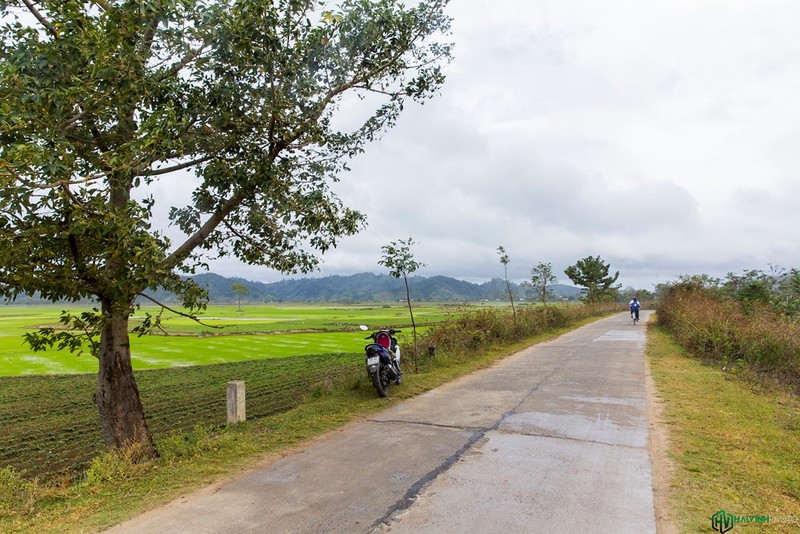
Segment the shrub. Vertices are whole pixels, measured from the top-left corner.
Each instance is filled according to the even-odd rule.
[[[11,467],[0,468],[0,515],[26,513],[31,509],[35,499],[35,485],[31,482],[25,480]]]
[[[658,322],[669,330],[678,342],[691,353],[703,359],[720,362],[727,367],[744,367],[757,373],[768,374],[796,388],[800,388],[800,326],[794,318],[784,315],[769,305],[751,301],[739,301],[716,290],[691,282],[682,282],[671,286],[663,292],[658,310]]]
[[[188,432],[181,432],[173,434],[161,440],[157,444],[157,449],[161,458],[168,462],[178,460],[195,456],[203,452],[213,448],[212,429],[198,425],[192,430]]]
[[[422,357],[419,363],[424,366],[434,357],[439,358],[443,356],[458,361],[495,345],[518,342],[526,338],[568,325],[584,319],[609,313],[620,308],[616,304],[610,303],[590,305],[558,304],[529,306],[518,309],[516,313],[516,328],[509,312],[499,308],[484,308],[476,310],[464,310],[432,327],[420,337],[419,344]]]
[[[128,446],[109,451],[93,459],[86,473],[86,483],[90,486],[100,486],[106,483],[116,483],[133,478],[150,467],[142,460],[146,457],[144,453],[144,447],[138,443],[134,443]]]

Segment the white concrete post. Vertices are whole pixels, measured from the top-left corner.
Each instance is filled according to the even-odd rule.
[[[245,381],[230,381],[227,385],[227,423],[233,424],[246,421],[245,385]]]

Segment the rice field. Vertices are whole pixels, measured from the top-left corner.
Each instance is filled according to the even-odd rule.
[[[364,344],[364,333],[357,328],[364,323],[372,329],[383,327],[407,328],[410,336],[410,321],[407,308],[401,303],[368,305],[313,305],[243,306],[241,311],[235,306],[210,306],[202,316],[201,323],[170,313],[164,313],[163,326],[168,335],[131,336],[132,363],[135,370],[157,369],[288,357],[312,354],[352,353],[360,352]],[[36,353],[23,343],[23,334],[46,326],[57,327],[59,315],[64,306],[36,305],[10,305],[0,307],[0,376],[90,373],[97,372],[97,360],[87,352],[77,355],[55,350]],[[426,305],[413,308],[417,325],[429,325],[441,321],[450,313],[447,307]],[[157,308],[144,307],[132,318],[131,327],[139,321],[145,312],[157,313]],[[83,308],[75,308],[71,312],[81,312]]]
[[[371,328],[390,327],[405,329],[409,322],[407,309],[401,305],[321,306],[280,305],[276,306],[210,307],[204,315],[204,326],[180,316],[166,316],[164,325],[169,335],[131,336],[132,359],[149,426],[158,441],[176,432],[188,432],[197,425],[220,425],[226,421],[225,384],[231,380],[247,380],[247,418],[262,417],[291,409],[317,390],[336,387],[363,377],[363,350],[365,333],[357,327],[364,323]],[[105,447],[91,394],[96,387],[97,361],[87,352],[79,356],[57,351],[34,353],[23,343],[22,334],[47,326],[57,327],[61,306],[0,306],[0,429],[0,469],[9,465],[27,477],[75,477]],[[440,306],[415,306],[416,323],[432,324],[445,318],[449,312]]]

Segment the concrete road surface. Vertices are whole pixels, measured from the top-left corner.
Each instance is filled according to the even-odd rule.
[[[491,367],[400,404],[364,422],[354,424],[269,465],[246,474],[225,485],[211,487],[140,516],[109,531],[115,533],[414,533],[643,533],[656,532],[649,449],[643,349],[645,341],[644,324],[633,326],[627,313],[602,320],[545,343],[533,346]]]

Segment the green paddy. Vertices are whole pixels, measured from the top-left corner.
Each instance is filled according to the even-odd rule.
[[[149,369],[210,364],[314,354],[359,353],[364,345],[364,333],[357,328],[362,323],[372,328],[387,327],[407,329],[410,336],[410,322],[407,308],[401,303],[368,305],[305,305],[243,306],[240,312],[237,306],[210,306],[201,316],[202,324],[169,312],[163,315],[163,327],[168,335],[131,336],[133,369]],[[45,326],[58,327],[58,318],[64,306],[38,305],[11,305],[0,307],[0,376],[88,373],[97,371],[97,360],[87,352],[77,355],[55,350],[35,353],[23,343],[23,334]],[[429,325],[440,321],[459,308],[429,305],[413,308],[417,325]],[[144,307],[132,318],[131,327],[147,312],[157,314],[157,307]],[[77,313],[86,308],[70,307],[70,311]]]

